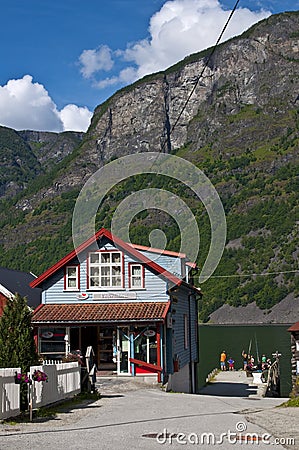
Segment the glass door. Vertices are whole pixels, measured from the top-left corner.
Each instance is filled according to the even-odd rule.
[[[117,374],[119,375],[130,374],[130,348],[129,327],[118,327],[117,330]]]
[[[98,329],[98,359],[97,357],[98,362],[98,366],[99,370],[115,370],[115,364],[113,360],[113,344],[115,332],[116,331],[112,328],[99,326]]]

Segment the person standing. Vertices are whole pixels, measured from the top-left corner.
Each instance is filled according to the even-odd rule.
[[[231,356],[228,360],[229,369],[230,371],[234,371],[234,364],[235,362],[233,358]]]
[[[263,354],[261,360],[262,366],[262,370],[266,367],[267,363],[267,358],[265,354]]]
[[[248,360],[249,356],[243,349],[242,353],[243,361],[243,370],[246,371],[247,366],[249,362]]]
[[[226,369],[226,352],[224,351],[223,350],[220,356],[220,367],[222,371],[225,371]]]

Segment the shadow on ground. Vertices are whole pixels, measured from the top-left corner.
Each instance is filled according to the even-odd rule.
[[[199,391],[199,395],[206,395],[230,397],[240,397],[244,398],[248,397],[257,393],[257,386],[250,385],[246,383],[222,382],[211,382]]]

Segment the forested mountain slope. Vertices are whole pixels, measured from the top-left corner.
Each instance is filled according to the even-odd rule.
[[[299,44],[299,12],[275,15],[257,24],[245,33],[220,45],[211,58],[199,81],[198,77],[206,63],[211,50],[192,55],[164,72],[151,75],[119,91],[95,110],[90,128],[84,136],[68,135],[75,146],[63,152],[52,147],[50,163],[46,165],[41,162],[48,150],[43,153],[37,144],[28,144],[25,133],[10,131],[15,140],[12,146],[1,147],[2,136],[9,130],[0,130],[0,148],[7,168],[15,157],[24,161],[12,171],[3,171],[5,179],[2,185],[0,252],[0,264],[7,267],[34,271],[37,275],[72,248],[71,227],[72,212],[78,193],[87,179],[100,167],[119,156],[144,151],[162,151],[175,154],[190,161],[207,175],[219,193],[226,213],[228,228],[227,245],[215,275],[202,285],[204,295],[200,310],[201,320],[208,320],[211,313],[224,304],[243,307],[254,302],[262,310],[259,320],[275,322],[285,320],[280,310],[280,318],[271,316],[272,307],[287,297],[288,305],[298,305],[299,289],[298,259],[299,251],[298,228],[299,154],[299,84],[298,80]],[[97,219],[99,226],[110,227],[111,218],[118,203],[130,193],[151,186],[171,190],[189,205],[198,222],[201,236],[201,250],[197,263],[202,266],[207,255],[210,236],[210,224],[205,210],[182,185],[163,177],[145,175],[126,180],[112,191],[99,211]],[[161,212],[151,210],[138,214],[131,227],[131,240],[146,245],[149,230],[161,227],[168,237],[168,249],[179,250],[179,230],[173,219]],[[186,101],[194,86],[195,90],[186,106]],[[219,322],[215,314],[212,319]]]

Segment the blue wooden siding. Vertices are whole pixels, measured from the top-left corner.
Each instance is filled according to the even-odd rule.
[[[193,295],[189,298],[187,289],[181,288],[175,293],[173,293],[173,300],[171,305],[172,325],[172,351],[168,347],[167,358],[167,366],[168,368],[172,367],[173,361],[169,358],[174,358],[178,357],[180,369],[190,362],[190,344],[191,346],[191,357],[192,361],[197,361],[197,331],[196,327],[197,319],[196,314],[197,316],[196,300]],[[187,331],[187,348],[185,348],[185,316],[187,316],[187,322],[188,326]],[[190,302],[190,317],[189,314],[189,300]],[[168,331],[168,340],[170,337]],[[190,333],[191,335],[191,344],[190,341]]]
[[[174,274],[179,277],[183,277],[184,276],[182,266],[182,262],[181,258],[166,255],[162,254],[161,255],[153,252],[146,251],[142,251],[138,250],[138,251],[151,260],[155,262],[168,271]]]
[[[80,264],[80,291],[68,291],[64,289],[64,269],[61,269],[51,276],[44,284],[43,303],[76,303],[80,302],[85,303],[90,301],[105,302],[111,303],[114,300],[93,300],[93,294],[97,292],[136,292],[136,301],[165,301],[169,298],[166,293],[168,286],[166,281],[145,268],[145,289],[129,289],[129,273],[128,264],[136,261],[124,253],[124,270],[125,274],[124,278],[125,282],[124,288],[110,290],[100,289],[87,289],[87,260],[89,252],[97,251],[99,247],[95,244],[85,251],[85,253],[80,255],[80,261],[76,258],[68,263],[69,266]],[[170,257],[165,256],[165,264],[162,265],[164,257],[159,255],[159,263],[167,270],[172,267]],[[104,241],[102,245],[107,250],[115,250],[116,248],[109,243]],[[89,297],[84,300],[77,299],[79,293],[88,293]],[[148,258],[154,254],[147,254]],[[131,300],[122,300],[126,302]],[[115,301],[121,301],[116,299]]]

